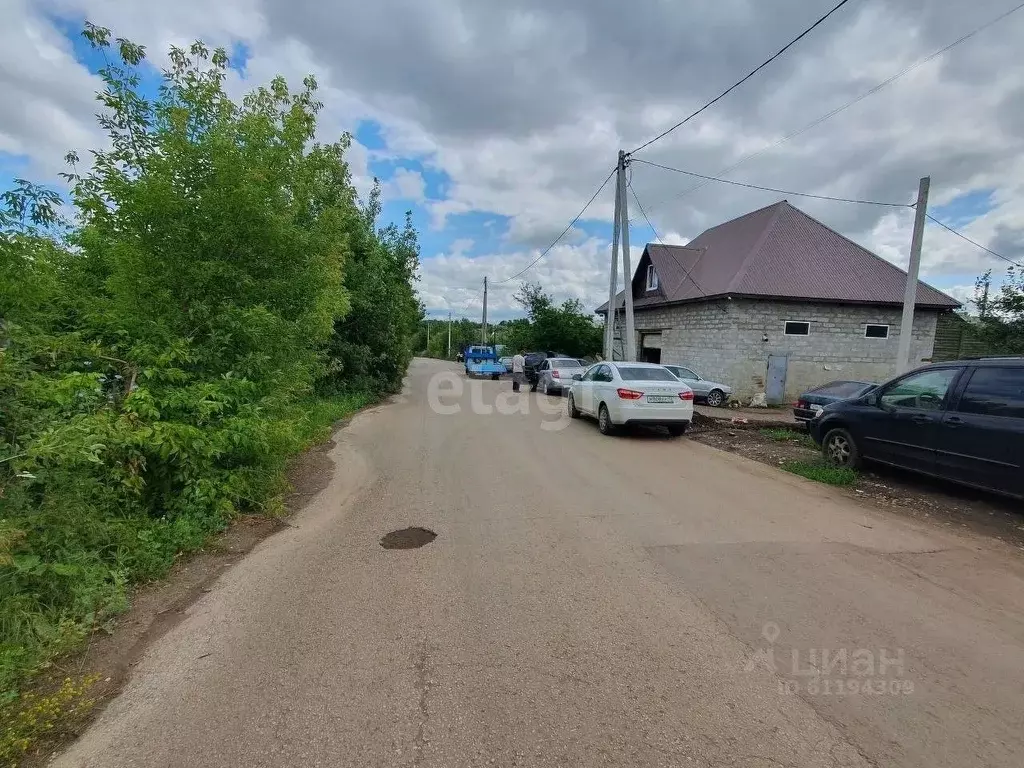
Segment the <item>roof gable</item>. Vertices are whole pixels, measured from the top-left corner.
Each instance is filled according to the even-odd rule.
[[[872,304],[902,304],[907,273],[786,202],[782,201],[711,228],[683,247],[648,243],[640,264],[645,270],[648,258],[659,274],[661,299],[644,292],[644,281],[634,278],[635,306],[691,301],[726,295],[810,301]],[[916,301],[918,307],[953,309],[960,303],[920,281]]]

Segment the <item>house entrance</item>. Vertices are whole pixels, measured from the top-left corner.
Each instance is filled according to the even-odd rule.
[[[644,362],[661,364],[661,358],[662,334],[658,332],[656,333],[646,333],[641,335],[641,345],[639,361]]]

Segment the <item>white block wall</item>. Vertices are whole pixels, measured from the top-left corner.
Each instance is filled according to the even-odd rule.
[[[732,385],[736,397],[744,400],[765,389],[768,356],[788,353],[789,359],[785,398],[790,402],[810,387],[837,379],[883,381],[894,375],[902,311],[897,307],[871,307],[851,305],[743,300],[734,299],[641,310],[634,313],[638,339],[642,331],[662,331],[662,362],[681,364],[694,368],[704,377]],[[938,312],[924,310],[916,312],[910,358],[916,363],[928,361],[932,356]],[[785,321],[810,322],[810,336],[785,336]],[[890,325],[888,339],[865,338],[865,324]],[[621,313],[617,321],[621,335]]]

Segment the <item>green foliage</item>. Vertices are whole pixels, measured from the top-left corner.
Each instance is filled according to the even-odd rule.
[[[991,271],[986,272],[976,282],[974,303],[980,314],[971,330],[992,354],[1015,355],[1024,355],[1024,272],[1010,266],[1003,284],[994,292],[991,285]]]
[[[44,693],[28,692],[18,701],[0,705],[0,722],[4,723],[0,731],[0,766],[17,766],[36,741],[41,738],[59,735],[73,737],[75,729],[96,703],[89,695],[90,688],[99,678],[94,675],[77,679],[66,678],[52,692]]]
[[[401,383],[420,313],[412,290],[419,249],[413,228],[376,228],[379,193],[361,210],[344,160],[348,136],[328,145],[314,142],[319,105],[312,77],[294,94],[280,77],[235,103],[222,90],[228,64],[226,53],[195,43],[186,51],[174,48],[157,97],[149,100],[138,88],[145,50],[90,24],[83,35],[115,61],[103,69],[100,123],[108,134],[108,149],[95,151],[90,167],[79,171],[73,154],[68,179],[78,217],[73,227],[59,221],[57,196],[22,180],[0,199],[0,702],[16,698],[19,681],[125,608],[130,585],[162,576],[181,553],[197,548],[240,512],[280,512],[288,458],[328,432],[333,422]]]
[[[579,300],[568,300],[558,307],[539,284],[524,283],[515,296],[516,301],[526,310],[528,319],[510,326],[507,342],[512,349],[537,350],[546,350],[577,357],[585,357],[600,352],[603,340],[603,331]]]
[[[809,435],[805,432],[783,427],[776,428],[763,428],[758,430],[761,435],[775,441],[796,444],[811,448],[815,448],[815,444]]]
[[[414,290],[414,283],[419,261],[418,237],[408,212],[402,230],[392,225],[376,232],[376,224],[380,211],[380,186],[376,184],[368,204],[354,224],[351,235],[351,250],[345,274],[345,285],[351,295],[351,313],[335,320],[328,353],[334,364],[324,382],[330,391],[392,391],[398,389],[413,353],[413,344],[423,312]]]
[[[808,461],[790,460],[781,465],[784,470],[818,482],[836,486],[852,486],[858,478],[856,471],[848,468],[836,467],[829,465],[822,460]]]

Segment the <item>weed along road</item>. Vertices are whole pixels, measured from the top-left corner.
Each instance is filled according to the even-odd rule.
[[[60,766],[654,766],[1021,766],[1024,762],[1024,563],[1013,547],[870,509],[834,490],[694,442],[660,435],[601,436],[592,422],[563,418],[564,400],[525,393],[513,401],[509,381],[467,381],[454,365],[415,359],[403,395],[356,418],[335,436],[332,481],[291,523],[231,569],[146,653],[126,687],[85,734],[55,761]]]

